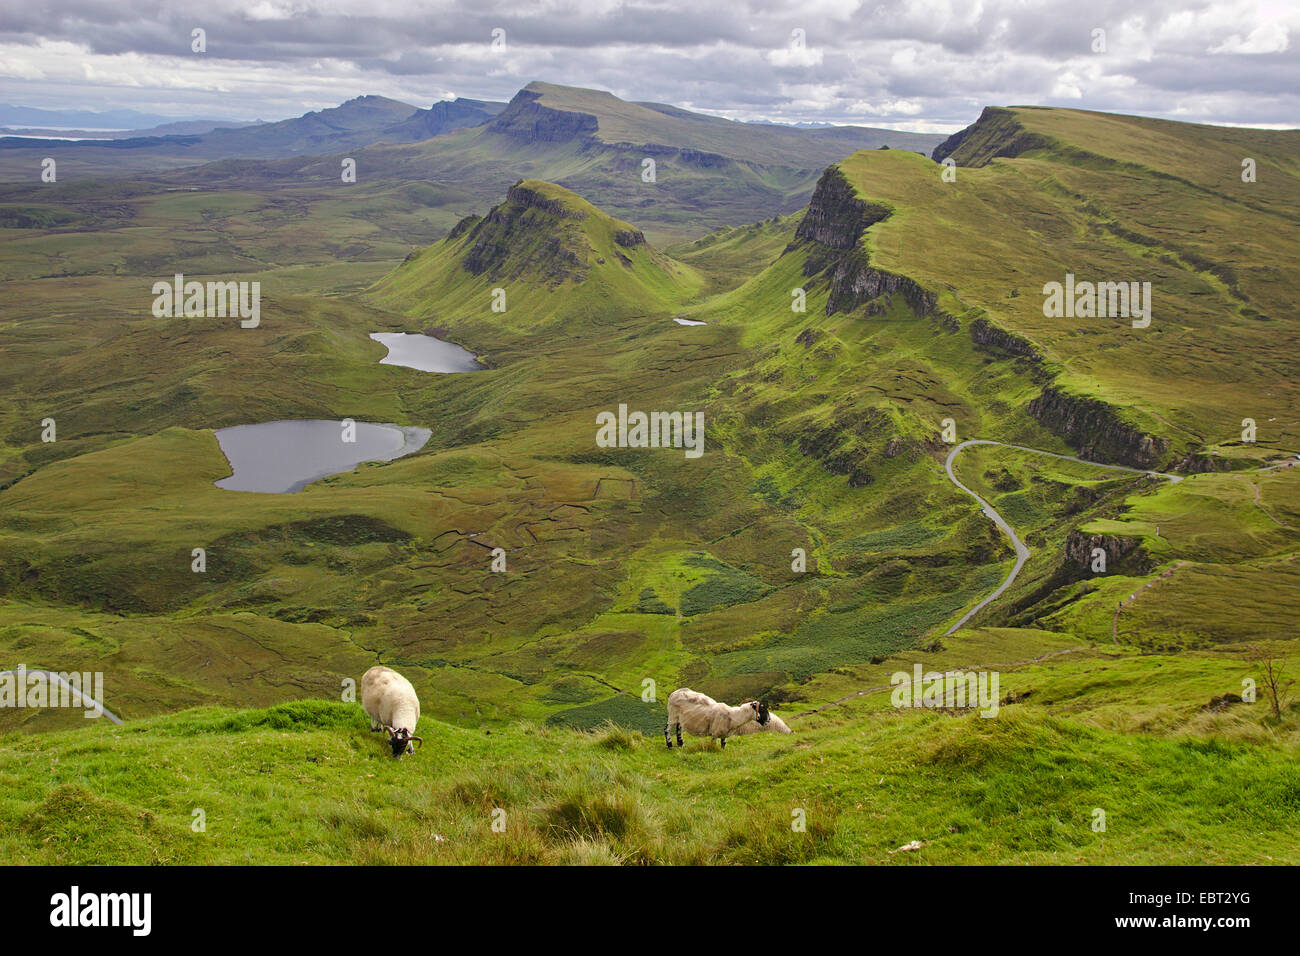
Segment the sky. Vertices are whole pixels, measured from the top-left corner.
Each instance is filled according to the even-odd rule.
[[[531,80],[606,89],[625,99],[668,103],[733,119],[844,123],[949,133],[972,123],[984,105],[1050,105],[1148,115],[1188,121],[1269,127],[1300,126],[1300,0],[1203,0],[1197,3],[1156,0],[917,0],[887,4],[848,0],[556,0],[444,2],[381,0],[51,0],[0,0],[0,102],[49,109],[133,109],[176,119],[274,120],[332,106],[362,94],[380,94],[421,106],[456,97],[505,100]],[[193,52],[193,30],[203,29],[207,51]]]

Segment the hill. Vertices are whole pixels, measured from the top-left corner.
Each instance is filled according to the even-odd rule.
[[[588,137],[606,145],[695,151],[747,163],[781,166],[823,166],[855,150],[882,147],[928,151],[934,148],[939,136],[851,126],[807,130],[782,126],[758,126],[706,115],[663,104],[626,102],[611,93],[534,81],[518,92],[507,107],[487,128],[492,133],[511,136],[527,142],[552,142]]]
[[[406,310],[425,315],[435,302],[440,325],[454,326],[461,313],[476,317],[493,314],[495,321],[515,325],[514,316],[522,314],[531,328],[549,318],[568,323],[566,334],[575,334],[578,317],[597,326],[670,309],[693,296],[702,282],[691,269],[658,253],[635,226],[614,218],[565,188],[536,180],[521,180],[508,190],[505,201],[492,208],[485,217],[471,216],[461,221],[443,241],[411,257],[377,287],[378,301],[406,306]],[[491,310],[494,288],[505,291],[504,308]]]
[[[505,104],[468,99],[437,102],[429,110],[377,95],[363,95],[335,107],[276,122],[251,124],[168,124],[126,135],[88,141],[35,140],[0,137],[0,169],[16,168],[37,150],[82,173],[98,177],[120,176],[125,169],[153,173],[226,159],[271,160],[306,154],[315,155],[352,151],[380,142],[414,142],[485,122],[501,111]]]

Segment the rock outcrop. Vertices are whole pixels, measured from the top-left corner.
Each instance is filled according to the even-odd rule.
[[[937,296],[908,277],[873,267],[859,241],[867,228],[889,217],[893,213],[889,207],[861,199],[838,167],[832,166],[827,169],[819,181],[806,213],[796,230],[795,239],[787,249],[792,250],[806,244],[813,247],[804,265],[804,276],[826,274],[829,284],[826,315],[852,311],[883,296],[901,295],[915,314],[937,319],[950,332],[960,327],[957,319],[937,309]]]
[[[490,274],[493,278],[516,277],[526,267],[537,272],[552,283],[570,279],[580,280],[585,277],[585,256],[575,251],[562,224],[564,220],[583,220],[586,213],[569,208],[561,201],[548,198],[520,181],[508,190],[506,201],[493,208],[487,216],[469,225],[470,219],[462,220],[452,232],[451,239],[463,233],[472,244],[462,259],[462,266],[473,275]]]
[[[977,346],[986,351],[1027,359],[1031,362],[1038,363],[1042,361],[1042,356],[1034,345],[1023,337],[996,326],[985,317],[977,318],[970,326],[971,336]]]
[[[1116,408],[1100,400],[1069,394],[1056,385],[1049,385],[1028,406],[1029,414],[1078,449],[1081,457],[1101,462],[1122,464],[1145,469],[1157,469],[1169,451],[1169,440],[1143,433],[1139,428],[1123,420]]]
[[[997,107],[986,107],[975,123],[953,135],[935,148],[931,157],[938,163],[950,157],[960,166],[979,167],[998,157],[1013,158],[1031,150],[1051,147],[1052,143],[1048,138],[1025,130],[1012,111]]]
[[[1099,572],[1092,572],[1094,550],[1101,549],[1105,555],[1106,574],[1122,573],[1135,576],[1148,574],[1158,565],[1142,546],[1141,538],[1112,535],[1088,534],[1076,529],[1067,536],[1063,572],[1066,579],[1072,581],[1099,576]]]
[[[814,241],[835,250],[853,250],[867,227],[888,217],[892,213],[888,207],[870,203],[858,198],[853,188],[838,167],[832,165],[824,172],[817,185],[807,211],[796,230],[796,239]]]
[[[544,106],[537,102],[543,94],[527,89],[519,91],[502,112],[486,127],[492,132],[509,136],[527,144],[542,142],[562,142],[578,137],[594,136],[598,128],[597,116],[570,110],[559,110]]]

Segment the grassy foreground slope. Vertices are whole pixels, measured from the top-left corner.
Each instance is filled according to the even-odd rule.
[[[367,729],[359,705],[307,700],[249,712],[207,708],[110,727],[103,723],[50,737],[0,736],[0,858],[21,863],[955,863],[981,864],[1086,863],[1300,863],[1300,767],[1294,759],[1297,717],[1274,723],[1262,705],[1214,708],[1214,696],[1246,672],[1238,662],[1205,653],[1156,659],[1079,648],[1072,656],[1002,669],[1003,708],[994,719],[892,708],[887,690],[792,722],[795,735],[759,734],[735,738],[725,750],[701,740],[670,752],[656,739],[611,726],[585,732],[525,723],[482,729],[425,718],[418,729],[427,742],[416,756],[396,762]],[[973,632],[948,650],[966,658],[993,651],[1005,637],[995,632]],[[949,655],[915,653],[890,664],[909,671],[912,659],[937,670],[953,666]],[[1105,812],[1105,832],[1094,830],[1097,809]],[[801,810],[805,830],[791,828]],[[199,809],[205,830],[192,829]]]

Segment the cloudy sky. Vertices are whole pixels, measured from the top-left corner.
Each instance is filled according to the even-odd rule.
[[[177,118],[280,119],[372,92],[423,106],[454,96],[505,100],[531,79],[606,89],[628,99],[665,102],[739,119],[838,122],[948,132],[972,123],[983,105],[1059,105],[1215,123],[1295,127],[1300,123],[1300,5],[1296,0],[906,0],[894,4],[847,0],[487,0],[468,2],[373,0],[159,0],[132,3],[121,0],[0,0],[0,102],[51,109],[130,109]],[[206,31],[206,53],[191,53],[193,29]]]

